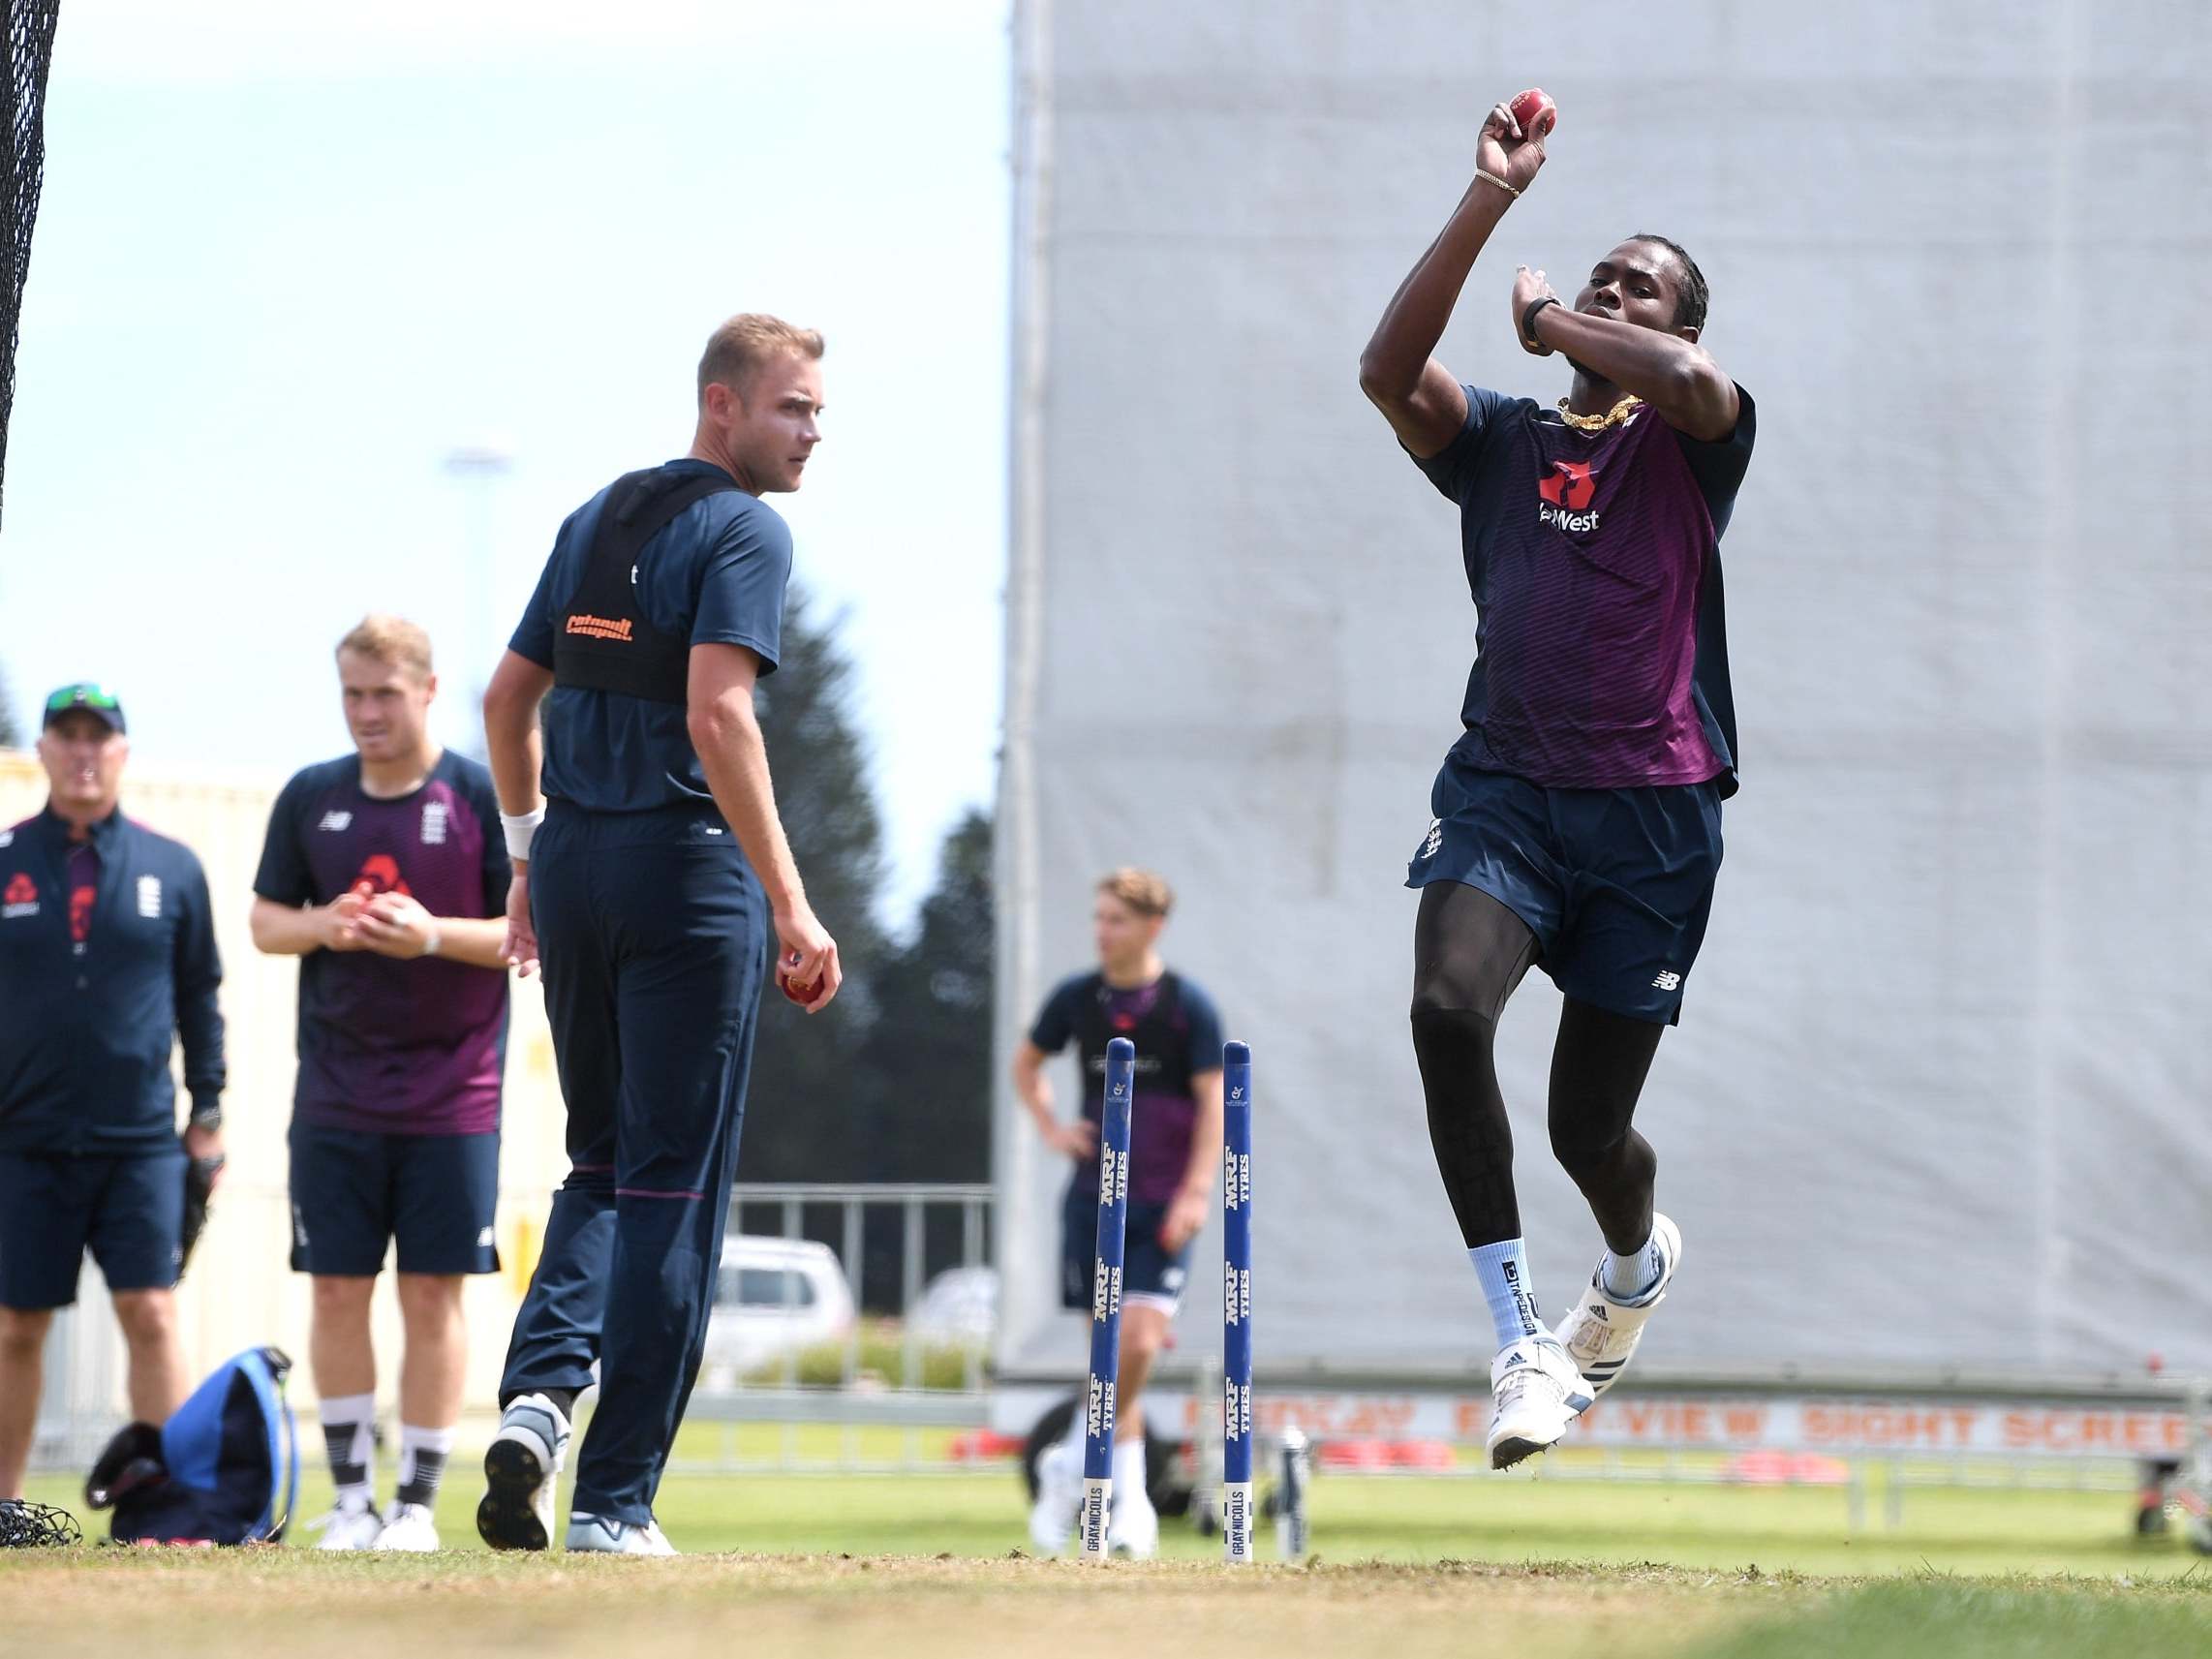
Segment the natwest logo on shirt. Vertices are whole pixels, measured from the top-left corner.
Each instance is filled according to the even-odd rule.
[[[13,876],[0,896],[0,919],[15,919],[37,915],[40,909],[38,890],[35,883],[27,874],[17,873]]]
[[[1596,489],[1591,463],[1558,460],[1551,463],[1551,472],[1538,482],[1540,521],[1554,528],[1580,534],[1597,530],[1600,515],[1592,509]]]

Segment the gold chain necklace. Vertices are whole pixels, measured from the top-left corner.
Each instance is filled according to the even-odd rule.
[[[1634,393],[1625,395],[1605,415],[1581,415],[1572,411],[1566,398],[1558,399],[1558,408],[1562,420],[1582,432],[1594,434],[1626,421],[1643,403]]]

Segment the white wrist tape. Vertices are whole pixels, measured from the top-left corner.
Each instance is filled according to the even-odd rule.
[[[529,859],[535,835],[545,815],[542,806],[527,814],[512,814],[502,812],[501,818],[507,851],[511,859],[525,862]]]

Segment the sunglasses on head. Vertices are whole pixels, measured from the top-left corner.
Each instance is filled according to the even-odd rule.
[[[108,711],[119,708],[119,699],[109,692],[97,687],[73,687],[54,692],[47,700],[46,707],[47,713],[60,713],[75,708],[86,708]]]

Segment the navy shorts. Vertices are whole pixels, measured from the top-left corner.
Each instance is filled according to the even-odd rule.
[[[290,1131],[293,1270],[319,1275],[374,1276],[381,1273],[388,1244],[396,1238],[398,1272],[438,1275],[491,1274],[500,1270],[494,1233],[498,1188],[499,1133],[433,1135],[356,1132],[295,1122]]]
[[[111,1292],[172,1288],[180,1271],[186,1156],[174,1142],[140,1153],[77,1155],[0,1154],[0,1306],[26,1311],[72,1306],[84,1255],[89,1248]]]
[[[1676,1024],[1685,984],[1703,941],[1723,849],[1719,783],[1602,789],[1545,788],[1510,775],[1477,770],[1451,757],[1437,776],[1430,800],[1434,820],[1408,867],[1408,887],[1450,879],[1484,891],[1509,907],[1537,935],[1540,965],[1564,995],[1627,1017]]]
[[[1124,1239],[1122,1300],[1148,1303],[1171,1313],[1179,1304],[1186,1281],[1190,1244],[1171,1254],[1160,1243],[1158,1234],[1167,1213],[1166,1205],[1128,1204]],[[1061,1300],[1064,1308],[1088,1308],[1091,1306],[1096,1254],[1097,1193],[1071,1186],[1063,1201]]]

